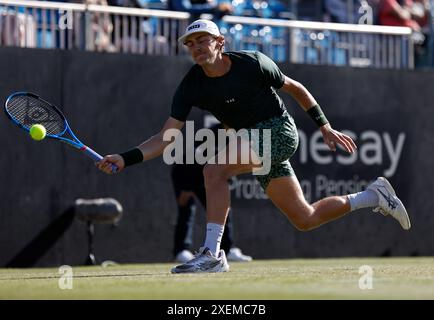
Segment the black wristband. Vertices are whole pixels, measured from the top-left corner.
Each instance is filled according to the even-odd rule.
[[[130,166],[135,164],[143,162],[143,155],[140,149],[136,148],[134,148],[130,150],[120,154],[124,161],[124,167]]]
[[[308,109],[307,112],[317,125],[319,127],[320,127],[328,123],[330,123],[329,122],[318,104]]]

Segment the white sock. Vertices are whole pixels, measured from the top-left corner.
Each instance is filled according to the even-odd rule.
[[[379,205],[379,200],[378,196],[375,191],[371,190],[366,190],[364,191],[347,195],[348,198],[350,203],[351,208],[351,212],[352,211],[362,208],[371,207],[375,207]]]
[[[222,225],[214,223],[207,223],[207,227],[206,238],[205,242],[204,247],[208,247],[213,254],[213,255],[217,257],[220,250],[220,246],[224,230],[224,225]]]

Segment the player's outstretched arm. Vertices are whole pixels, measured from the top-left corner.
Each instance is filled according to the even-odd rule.
[[[318,126],[323,136],[324,141],[332,151],[336,151],[336,145],[341,145],[343,149],[350,153],[353,153],[357,147],[351,137],[340,132],[332,128],[312,94],[300,83],[286,76],[285,75],[285,80],[281,90],[291,95],[297,102],[312,118]]]
[[[285,75],[285,80],[281,90],[289,94],[296,100],[300,107],[301,107],[306,111],[313,106],[317,105],[317,102],[311,93],[300,83],[286,76]]]
[[[164,149],[172,141],[164,141],[163,138],[164,134],[167,130],[174,129],[181,130],[185,123],[174,118],[169,117],[162,129],[158,133],[142,143],[138,146],[126,152],[119,154],[106,155],[103,159],[96,164],[100,170],[108,174],[113,174],[112,168],[112,164],[115,164],[119,169],[115,172],[117,173],[126,167],[131,165],[155,158],[163,153]]]

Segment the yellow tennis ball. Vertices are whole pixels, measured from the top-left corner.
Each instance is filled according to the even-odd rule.
[[[34,124],[30,129],[30,135],[32,138],[33,139],[38,141],[44,139],[46,135],[46,130],[44,126],[40,124]]]

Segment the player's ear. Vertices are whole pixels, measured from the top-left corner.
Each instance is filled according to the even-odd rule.
[[[219,35],[221,36],[216,37],[216,40],[219,45],[219,48],[223,49],[222,50],[222,52],[225,44],[225,39],[223,35]]]

